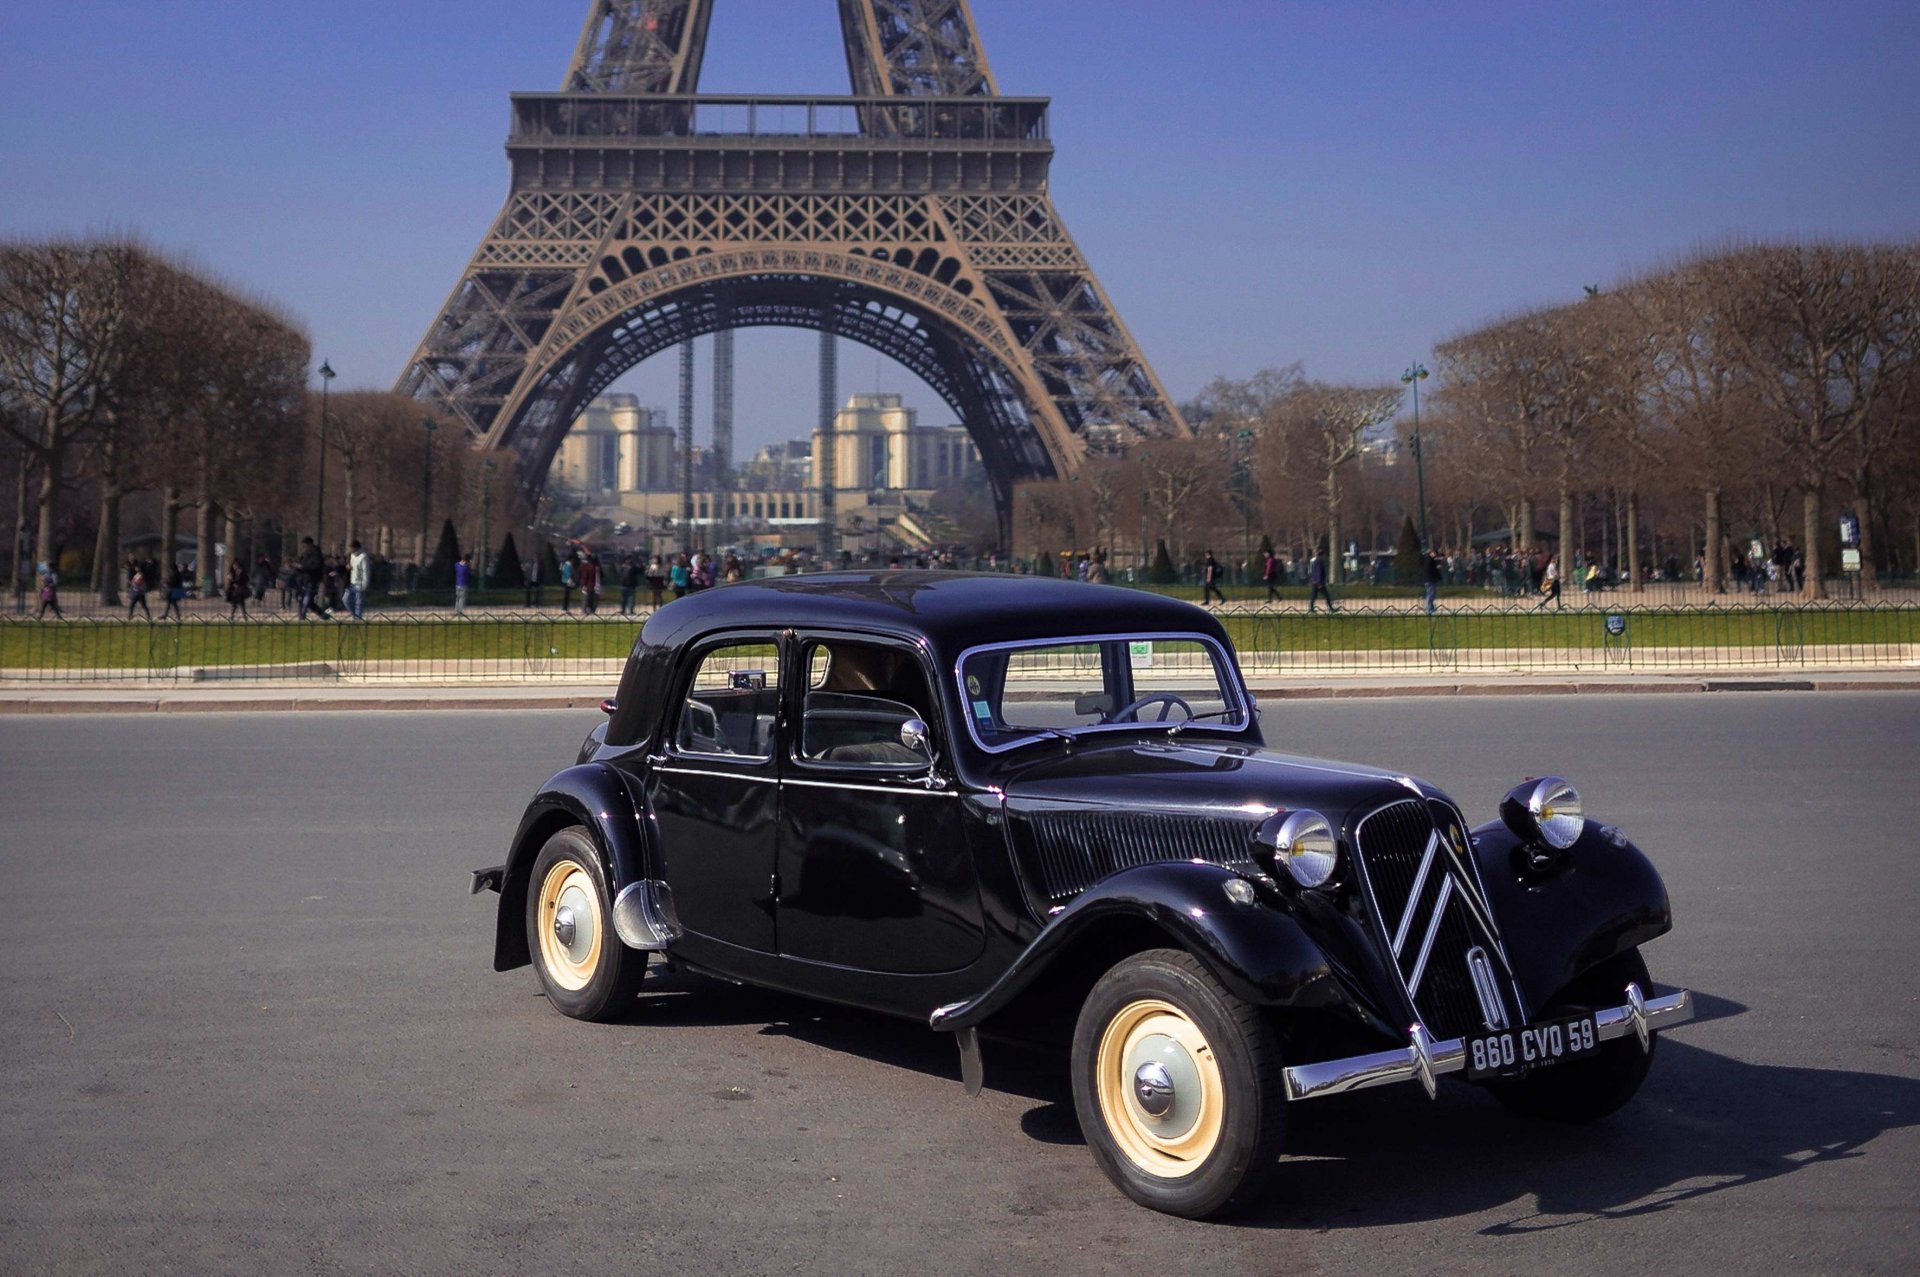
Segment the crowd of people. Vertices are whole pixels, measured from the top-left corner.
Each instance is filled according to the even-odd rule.
[[[463,616],[476,588],[484,583],[470,553],[458,557],[447,594],[421,589],[419,565],[377,559],[356,539],[343,554],[326,554],[308,537],[279,562],[265,554],[228,564],[219,592],[229,620],[251,620],[254,608],[297,609],[298,618],[330,621],[342,613],[361,621],[375,585],[414,604],[447,605]],[[599,616],[604,594],[618,591],[618,615],[629,616],[716,585],[740,580],[749,572],[739,555],[598,550],[582,542],[569,542],[550,583],[538,556],[523,568],[525,607],[546,607],[556,586],[564,615]],[[1509,544],[1423,553],[1416,572],[1430,613],[1441,586],[1486,590],[1512,600],[1533,599],[1535,607],[1560,606],[1563,587],[1593,594],[1625,584],[1619,564],[1575,554],[1568,569],[1550,549],[1523,550]],[[1228,603],[1227,584],[1263,590],[1265,602],[1279,601],[1284,587],[1308,586],[1310,613],[1323,601],[1333,613],[1336,576],[1324,551],[1304,556],[1271,550],[1230,566],[1209,551],[1180,571],[1181,580],[1201,585],[1203,604]],[[128,554],[120,567],[127,597],[126,619],[183,620],[183,604],[199,592],[192,568],[148,554]],[[1751,593],[1798,593],[1804,586],[1805,560],[1795,544],[1784,540],[1769,548],[1757,539],[1727,555],[1730,584]],[[890,558],[847,551],[838,566],[975,568],[1034,572],[1044,566],[989,555],[963,565],[950,554]],[[1701,582],[1705,566],[1697,556],[1687,565],[1671,554],[1642,564],[1642,584]],[[1103,585],[1115,579],[1103,551],[1061,557],[1060,570],[1081,581]],[[1345,582],[1385,584],[1395,579],[1390,556],[1372,556],[1346,565]],[[40,617],[63,619],[57,571],[38,564]],[[810,560],[801,551],[780,565],[783,570],[804,570]],[[157,618],[149,598],[157,593],[164,605]],[[1133,580],[1133,568],[1118,575]]]

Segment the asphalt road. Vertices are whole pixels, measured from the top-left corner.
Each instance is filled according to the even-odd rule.
[[[1290,702],[1269,707],[1268,736],[1291,749],[1400,767],[1442,783],[1479,819],[1520,776],[1559,769],[1580,783],[1591,813],[1626,826],[1666,872],[1678,928],[1648,950],[1656,977],[1695,988],[1708,1019],[1670,1035],[1641,1098],[1594,1129],[1532,1127],[1463,1086],[1430,1103],[1412,1086],[1300,1106],[1279,1191],[1268,1207],[1234,1224],[1189,1224],[1135,1208],[1106,1184],[1081,1145],[1063,1078],[1045,1063],[988,1054],[988,1092],[968,1101],[949,1040],[910,1024],[690,982],[663,982],[627,1024],[581,1026],[550,1011],[529,972],[491,973],[492,898],[464,895],[465,870],[498,861],[527,791],[571,756],[590,713],[336,714],[0,719],[0,902],[0,1272],[548,1272],[1067,1273],[1916,1271],[1920,1155],[1920,875],[1914,867],[1920,695],[1777,694]]]

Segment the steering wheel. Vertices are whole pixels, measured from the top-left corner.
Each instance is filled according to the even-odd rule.
[[[1161,712],[1154,721],[1166,722],[1172,709],[1177,706],[1185,712],[1188,721],[1195,717],[1194,711],[1188,702],[1174,693],[1156,693],[1140,697],[1114,713],[1108,721],[1113,722],[1127,721],[1131,715],[1132,721],[1141,721],[1138,716],[1138,710],[1155,703],[1162,704]]]

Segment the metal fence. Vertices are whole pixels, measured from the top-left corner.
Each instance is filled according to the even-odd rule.
[[[1377,603],[1329,614],[1243,604],[1217,609],[1249,673],[1286,676],[1477,671],[1693,671],[1841,667],[1920,668],[1920,604],[1882,604],[1587,608],[1556,611],[1443,607],[1429,616],[1421,606]],[[301,622],[286,616],[234,622],[203,616],[163,622],[97,617],[42,621],[19,617],[0,618],[0,682],[123,684],[236,681],[407,683],[613,683],[644,616],[572,616],[541,612],[469,613],[381,611],[367,621]]]

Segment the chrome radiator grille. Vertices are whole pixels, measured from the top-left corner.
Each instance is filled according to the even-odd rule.
[[[1166,813],[1110,812],[1040,812],[1028,817],[1041,884],[1051,904],[1061,904],[1116,871],[1155,862],[1197,860],[1238,868],[1252,869],[1250,848],[1254,822],[1213,817]]]
[[[1497,954],[1498,946],[1474,913],[1485,906],[1477,885],[1447,845],[1447,829],[1458,824],[1450,811],[1444,807],[1412,799],[1387,806],[1362,819],[1356,832],[1356,850],[1388,947],[1423,1024],[1439,1039],[1503,1027],[1514,1018],[1515,998],[1501,958],[1487,957],[1488,966],[1501,972],[1489,982],[1497,1005],[1486,1008],[1475,988],[1470,953]]]

